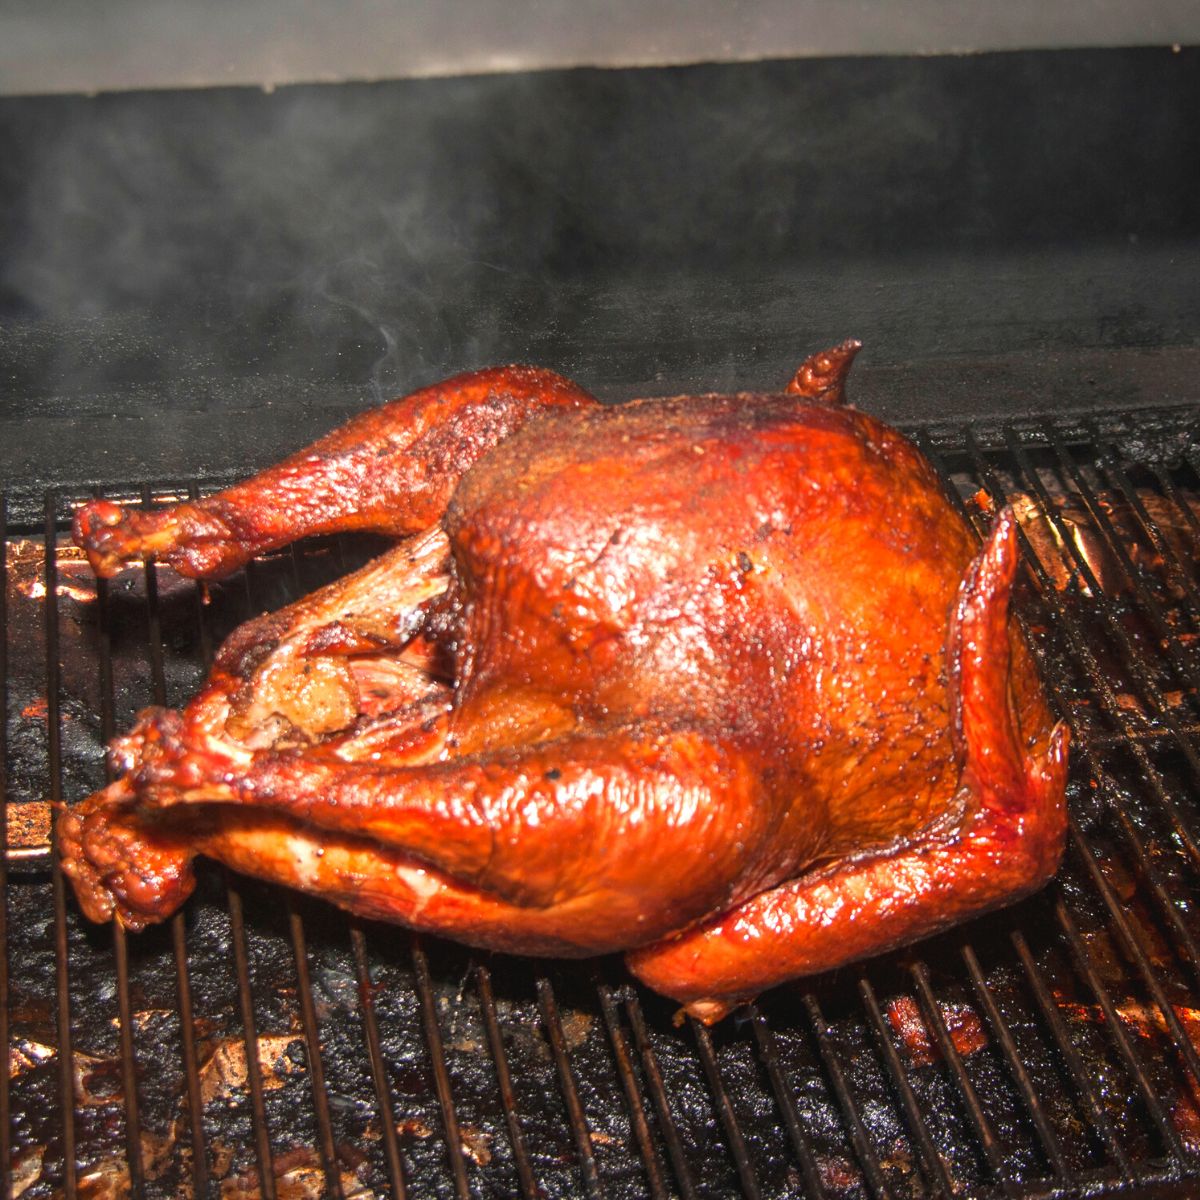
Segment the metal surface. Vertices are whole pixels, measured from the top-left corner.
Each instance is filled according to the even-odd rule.
[[[0,12],[0,93],[96,92],[134,89],[245,85],[272,89],[285,84],[522,71],[584,66],[620,67],[821,55],[961,53],[1043,47],[1195,44],[1200,41],[1200,14],[1190,0],[1144,0],[1134,8],[1121,0],[1011,0],[1005,5],[960,6],[940,0],[860,0],[850,7],[822,0],[759,0],[755,5],[731,5],[709,0],[614,0],[603,6],[580,6],[568,0],[541,0],[537,4],[481,0],[450,6],[402,0],[345,0],[333,9],[317,0],[250,0],[194,6],[183,0],[110,0],[101,7],[77,1],[48,6],[11,1]]]
[[[1074,732],[1069,846],[1058,881],[1033,899],[896,955],[776,990],[712,1030],[673,1022],[671,1004],[632,986],[614,959],[569,966],[474,953],[397,929],[352,921],[321,904],[207,870],[188,909],[168,927],[129,937],[83,922],[33,834],[0,870],[0,1017],[11,1055],[0,1104],[10,1157],[4,1196],[611,1196],[1026,1197],[1195,1195],[1200,1184],[1200,704],[1196,679],[1200,635],[1200,434],[1193,409],[927,426],[911,429],[972,524],[983,530],[999,502],[1017,504],[1025,566],[1018,603],[1055,706]],[[196,685],[218,641],[240,620],[342,571],[371,546],[323,539],[258,561],[243,575],[206,589],[151,567],[98,586],[63,534],[75,496],[49,494],[40,520],[7,525],[0,691],[4,697],[4,829],[59,796],[71,802],[105,781],[101,742],[146,703],[181,703]],[[129,503],[158,502],[189,490],[181,485],[122,494]],[[31,497],[15,496],[9,512],[27,512]]]

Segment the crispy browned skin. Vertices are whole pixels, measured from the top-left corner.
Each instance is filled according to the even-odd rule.
[[[100,577],[112,577],[125,562],[152,554],[187,577],[216,578],[229,574],[257,554],[312,534],[366,530],[402,537],[437,523],[460,476],[479,458],[536,412],[596,402],[584,390],[550,371],[527,367],[506,367],[465,374],[367,412],[254,479],[206,499],[153,512],[125,509],[104,500],[81,507],[75,519],[75,542],[86,549],[93,568]]]
[[[369,528],[414,535],[358,574],[237,631],[223,647],[206,688],[183,713],[150,709],[113,751],[120,779],[61,817],[64,866],[88,915],[137,927],[169,915],[189,892],[194,854],[325,896],[347,908],[495,949],[569,956],[628,949],[638,975],[709,1021],[766,986],[883,950],[1029,892],[1055,870],[1064,834],[1065,733],[1053,728],[1027,651],[1006,613],[1017,553],[1006,513],[981,553],[921,456],[892,429],[838,404],[855,343],[810,358],[783,394],[683,397],[604,408],[558,376],[516,368],[461,377],[370,414],[279,467],[214,498],[148,515],[96,502],[80,511],[76,535],[102,574],[150,552],[193,574],[221,574],[253,553],[306,532]]]

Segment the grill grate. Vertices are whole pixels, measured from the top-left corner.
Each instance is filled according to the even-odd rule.
[[[1017,504],[1026,569],[1019,604],[1056,708],[1075,733],[1068,852],[1059,880],[1036,898],[892,957],[774,991],[716,1029],[673,1024],[671,1004],[630,985],[615,960],[569,966],[493,957],[348,918],[319,904],[208,869],[190,906],[165,928],[133,937],[82,922],[44,851],[46,800],[75,799],[104,781],[102,744],[144,704],[185,701],[221,639],[238,621],[344,570],[371,547],[352,540],[318,540],[253,563],[241,576],[206,590],[151,568],[97,585],[62,533],[76,494],[49,494],[35,525],[26,498],[13,496],[0,595],[4,845],[0,868],[0,1023],[11,1065],[0,1087],[0,1139],[10,1196],[576,1196],[1048,1197],[1098,1194],[1191,1195],[1200,1184],[1200,807],[1200,445],[1178,414],[913,429],[966,517],[983,530],[996,503]],[[121,489],[122,499],[150,505],[197,487]]]

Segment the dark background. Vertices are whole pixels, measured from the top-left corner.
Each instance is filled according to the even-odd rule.
[[[856,402],[893,420],[1197,402],[1200,397],[1200,51],[1159,49],[1018,52],[951,57],[850,58],[630,70],[577,70],[394,82],[0,99],[0,472],[9,488],[250,470],[292,450],[366,405],[466,368],[521,359],[562,370],[608,400],[653,393],[779,387],[807,352],[851,335],[865,342],[854,389]]]

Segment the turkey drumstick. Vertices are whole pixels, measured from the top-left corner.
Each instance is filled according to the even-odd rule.
[[[125,508],[104,499],[83,505],[75,516],[75,541],[86,550],[94,572],[103,577],[113,576],[123,564],[153,555],[185,576],[208,578],[225,576],[257,554],[309,535],[359,530],[399,536],[414,533],[437,521],[463,472],[532,415],[545,409],[593,404],[593,397],[559,375],[536,368],[508,367],[470,372],[364,413],[306,449],[248,481],[201,500],[151,512]]]

